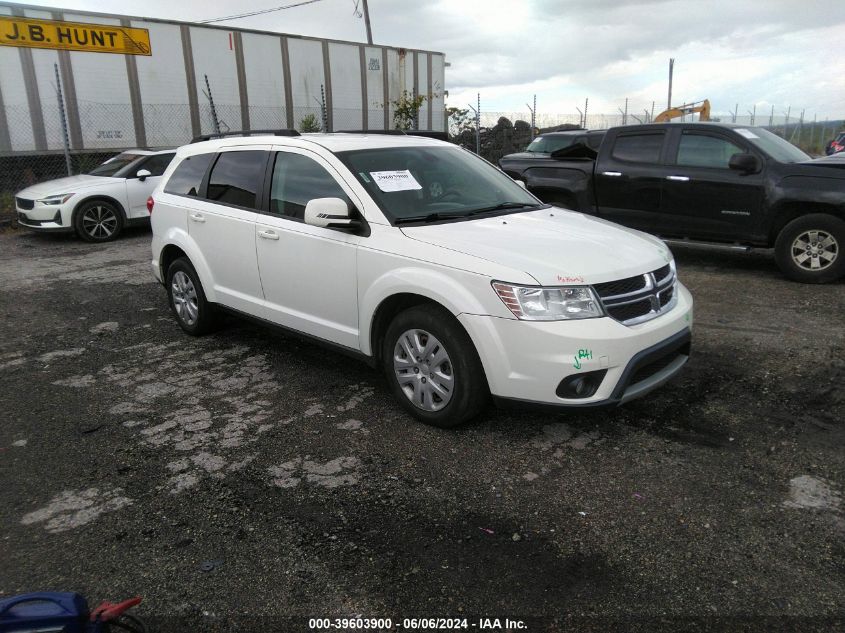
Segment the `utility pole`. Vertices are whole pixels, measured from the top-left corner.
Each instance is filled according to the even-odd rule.
[[[362,0],[362,7],[366,29],[367,35],[367,41],[369,45],[373,44],[371,28],[370,19],[367,0]]]
[[[772,104],[769,120],[769,126],[767,127],[772,128],[773,126],[774,114],[774,110],[775,106],[773,105]]]
[[[585,98],[584,119],[584,123],[583,127],[587,130],[587,119],[588,103],[589,99]]]
[[[56,80],[56,89],[59,112],[63,135],[63,149],[68,177],[72,175],[72,166],[69,147],[69,141],[67,120],[65,111],[61,81],[59,71],[58,64],[54,63],[54,67]]]
[[[536,114],[536,93],[533,98],[533,108],[527,104],[526,105],[529,109],[531,113],[531,130],[530,137],[533,142],[535,134]]]
[[[649,120],[651,122],[653,122],[654,118],[654,114],[655,102],[654,100],[652,103],[650,115]]]
[[[672,90],[673,78],[674,58],[670,58],[669,63],[669,74],[668,95],[667,110],[672,109]]]
[[[798,145],[800,146],[803,131],[804,117],[805,110],[803,108],[799,117],[798,126]]]
[[[785,139],[787,136],[787,130],[790,118],[791,108],[791,106],[788,106],[788,110],[785,114],[784,133],[783,135]]]
[[[480,102],[480,92],[477,95],[477,108],[468,103],[468,106],[475,112],[476,134],[476,154],[480,156],[480,113],[481,109]]]
[[[736,123],[737,116],[738,112],[738,102],[735,106],[735,110],[731,112],[732,118],[732,123]]]
[[[815,134],[817,123],[817,114],[818,113],[814,114],[813,125],[811,129],[810,148],[812,152],[814,149],[815,138]]]

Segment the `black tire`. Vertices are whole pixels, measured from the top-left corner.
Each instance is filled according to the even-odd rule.
[[[166,274],[166,287],[170,307],[180,327],[187,333],[193,336],[200,336],[212,332],[217,326],[218,320],[214,305],[208,302],[196,271],[188,259],[183,256],[171,262]],[[192,292],[188,292],[188,286],[192,287]]]
[[[787,224],[778,235],[775,246],[775,259],[782,272],[790,279],[803,283],[828,283],[845,275],[845,221],[832,215],[817,213],[800,217]],[[814,233],[825,238],[816,242],[800,239]],[[813,259],[818,263],[819,269],[812,269]],[[798,261],[803,255],[807,256],[803,263]],[[820,254],[819,248],[823,248],[824,252]]]
[[[82,239],[89,242],[105,242],[113,240],[121,233],[125,222],[122,210],[114,203],[108,201],[96,199],[82,202],[75,210],[73,217],[73,224],[76,234]]]
[[[428,424],[442,428],[452,428],[469,420],[482,411],[489,397],[487,381],[477,352],[470,338],[452,314],[441,307],[429,304],[410,308],[397,315],[388,327],[382,342],[382,366],[393,394],[397,400],[411,415]],[[428,410],[414,403],[400,384],[394,361],[394,353],[402,337],[410,331],[419,331],[432,337],[441,345],[447,356],[446,362],[435,369],[430,368],[427,361],[440,351],[438,346],[429,354],[427,359],[421,359],[420,371],[412,376],[413,366],[402,369],[413,383],[407,387],[416,394],[433,386],[442,391],[445,387],[440,378],[451,375],[452,383],[448,391],[448,401],[444,404],[441,398],[439,410]],[[416,380],[426,383],[426,377],[435,381],[425,388]],[[416,359],[409,359],[412,366]],[[424,335],[421,340],[429,340]]]

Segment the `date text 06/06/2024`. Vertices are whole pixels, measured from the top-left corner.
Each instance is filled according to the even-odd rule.
[[[509,618],[402,618],[401,623],[390,618],[310,618],[308,622],[309,630],[338,630],[345,631],[358,630],[385,631],[397,629],[418,630],[452,630],[465,629],[512,631],[521,631],[528,630],[525,622],[517,619],[513,620]]]

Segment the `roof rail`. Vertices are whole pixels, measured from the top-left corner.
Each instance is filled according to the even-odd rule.
[[[269,135],[295,137],[301,134],[294,129],[277,129],[275,130],[269,129],[267,130],[246,130],[232,131],[208,134],[195,137],[191,140],[191,144],[218,138],[222,138],[232,136],[249,136],[258,134],[261,135]]]
[[[338,133],[363,134],[393,135],[408,135],[405,131],[397,129],[386,130],[382,129],[375,129],[373,130],[339,130]]]

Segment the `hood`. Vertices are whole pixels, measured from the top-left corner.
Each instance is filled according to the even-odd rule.
[[[795,164],[796,165],[806,166],[811,168],[815,166],[820,167],[840,169],[845,169],[845,153],[839,153]]]
[[[543,285],[572,285],[601,283],[645,273],[664,266],[671,258],[670,250],[658,238],[583,214],[552,207],[547,209],[480,219],[402,228],[403,233],[410,238],[480,258],[526,273]]]
[[[546,158],[550,157],[550,153],[534,152],[519,152],[510,154],[504,156],[503,159],[525,159],[542,158]]]
[[[79,190],[106,183],[115,183],[118,179],[108,177],[85,175],[77,175],[43,182],[28,187],[18,192],[15,196],[30,199],[42,198],[51,195],[67,193],[75,193]]]

